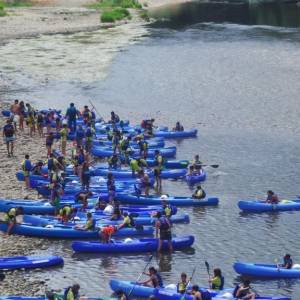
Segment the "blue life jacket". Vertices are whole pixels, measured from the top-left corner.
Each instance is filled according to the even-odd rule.
[[[78,129],[77,131],[76,129],[76,138],[79,139],[83,139],[84,135],[84,131],[82,129]]]
[[[86,130],[86,134],[85,132],[86,137],[92,137],[92,131],[90,127],[89,126]]]
[[[82,164],[84,161],[84,155],[80,154],[78,156],[78,164]]]
[[[201,299],[204,300],[211,300],[212,298],[212,297],[209,291],[207,290],[200,290],[201,295]]]
[[[51,158],[47,160],[49,161],[47,163],[48,167],[48,170],[52,170],[54,166],[54,160],[55,159]]]
[[[160,229],[162,230],[166,230],[170,229],[170,226],[166,218],[167,217],[162,216],[164,217],[159,218],[160,224],[161,222]]]
[[[25,171],[31,171],[32,167],[31,163],[29,159],[26,159],[24,163],[24,167]]]

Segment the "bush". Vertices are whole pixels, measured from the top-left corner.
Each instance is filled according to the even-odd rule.
[[[0,2],[0,17],[7,15],[6,14],[6,13],[4,9],[5,7],[4,8],[4,3],[2,2]]]
[[[99,1],[96,3],[92,4],[89,6],[90,8],[99,9],[111,7],[133,8],[137,9],[141,9],[142,7],[138,1],[136,0],[101,0],[103,1]]]
[[[144,20],[148,22],[150,21],[149,15],[148,14],[146,10],[144,10],[140,13],[140,17]]]
[[[115,9],[104,11],[101,16],[101,22],[111,23],[116,21],[121,20],[125,18],[129,18],[131,17],[129,12],[127,9],[123,8],[115,8]]]
[[[11,1],[6,1],[5,6],[8,7],[21,7],[32,6],[32,4],[30,0],[9,0]]]

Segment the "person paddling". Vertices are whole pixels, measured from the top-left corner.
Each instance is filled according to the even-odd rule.
[[[285,254],[285,256],[283,258],[283,264],[280,265],[280,268],[289,269],[291,269],[293,265],[293,262],[290,254]]]
[[[250,281],[248,280],[244,280],[242,284],[238,285],[237,286],[234,291],[232,296],[238,299],[251,300],[255,299],[255,294],[252,290],[250,285]]]
[[[64,295],[64,299],[62,300],[79,300],[80,298],[79,292],[80,288],[80,285],[78,284],[74,284],[74,285],[67,288],[66,289]]]
[[[187,290],[189,282],[187,278],[187,274],[185,273],[181,273],[181,279],[179,283],[177,285],[177,292],[181,294],[185,294]]]
[[[143,285],[152,287],[157,288],[163,287],[163,282],[160,273],[153,267],[151,267],[148,269],[149,273],[143,272],[143,274],[149,276],[150,278],[146,281],[139,283]]]
[[[222,290],[224,286],[224,276],[223,278],[221,270],[220,268],[216,268],[213,270],[214,276],[212,279],[209,279],[209,283],[211,284],[211,288],[214,290]]]
[[[74,227],[75,229],[83,231],[87,231],[91,230],[91,231],[95,230],[96,221],[93,217],[91,212],[87,213],[87,220],[85,224],[83,226],[79,225],[79,224]]]
[[[271,190],[270,189],[267,193],[267,196],[266,203],[274,204],[278,204],[279,202],[278,196]]]

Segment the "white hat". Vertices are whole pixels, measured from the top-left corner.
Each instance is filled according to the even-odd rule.
[[[168,198],[168,196],[166,195],[161,195],[160,199],[163,200],[167,200]]]

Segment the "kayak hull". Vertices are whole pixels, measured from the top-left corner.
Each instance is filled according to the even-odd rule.
[[[124,253],[147,252],[152,252],[157,250],[158,246],[158,239],[136,239],[131,242],[127,243],[123,241],[116,241],[112,243],[105,244],[98,242],[83,242],[79,241],[77,242],[73,242],[72,247],[75,252],[82,252],[105,253],[109,254],[114,253]],[[172,239],[173,249],[175,250],[179,250],[191,247],[194,241],[194,236],[188,236],[186,237],[180,237]],[[168,250],[168,245],[167,241],[164,241],[163,246],[163,250]]]
[[[17,269],[26,268],[24,269],[38,268],[49,267],[63,264],[63,260],[61,257],[57,256],[47,256],[43,257],[31,256],[16,256],[14,257],[0,257],[0,269]]]
[[[287,269],[279,268],[275,265],[262,264],[246,263],[240,262],[236,262],[233,266],[234,270],[238,273],[243,275],[256,277],[277,278],[300,278],[300,269]]]
[[[273,204],[265,203],[264,201],[250,200],[240,200],[238,203],[238,207],[244,212],[254,212],[252,213],[268,212],[287,211],[300,210],[300,199],[295,199],[297,200],[292,200],[283,202],[283,201],[278,204]]]
[[[196,137],[197,135],[197,130],[195,129],[191,129],[193,130],[183,131],[155,131],[154,133],[154,137],[161,137],[169,139],[181,138]]]
[[[167,200],[168,204],[176,206],[214,206],[218,205],[219,199],[216,197],[206,197],[205,199],[201,199],[201,200],[185,197],[169,197]],[[153,196],[142,196],[138,197],[134,195],[130,194],[122,193],[117,193],[116,198],[118,200],[125,203],[132,204],[137,204],[156,205],[162,202],[162,201],[159,197]]]

